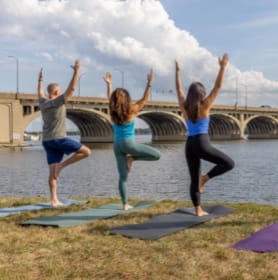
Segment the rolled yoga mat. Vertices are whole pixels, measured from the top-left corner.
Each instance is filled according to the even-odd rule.
[[[211,219],[223,216],[235,210],[235,209],[230,207],[219,205],[213,206],[205,206],[202,208],[210,214],[205,216],[200,217],[196,216],[194,208],[184,208],[178,209],[173,212],[166,214],[157,216],[145,222],[137,224],[131,224],[117,227],[110,229],[110,234],[119,234],[128,237],[137,238],[145,240],[155,240],[178,231],[203,223]]]

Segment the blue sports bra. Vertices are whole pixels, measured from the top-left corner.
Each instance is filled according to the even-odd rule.
[[[121,125],[114,123],[112,125],[114,132],[114,141],[124,140],[127,139],[131,139],[135,138],[135,120],[133,119],[132,121],[124,123]]]
[[[210,117],[206,117],[208,118],[204,118],[198,119],[196,123],[192,123],[189,119],[185,119],[187,120],[185,121],[188,129],[188,136],[192,136],[202,134],[208,134],[209,126]]]

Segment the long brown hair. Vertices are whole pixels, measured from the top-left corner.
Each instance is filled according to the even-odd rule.
[[[194,123],[196,123],[198,118],[200,107],[206,94],[205,87],[199,82],[195,82],[190,85],[184,105],[184,107],[188,116],[189,120]]]
[[[117,88],[112,92],[109,103],[110,115],[113,122],[117,124],[121,125],[128,120],[129,115],[130,117],[131,109],[131,99],[129,94],[127,90],[123,88]]]

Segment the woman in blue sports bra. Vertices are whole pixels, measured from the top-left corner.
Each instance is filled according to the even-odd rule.
[[[123,209],[127,210],[133,207],[128,204],[127,185],[128,172],[129,172],[133,161],[138,160],[144,160],[149,161],[158,160],[160,157],[160,152],[157,150],[149,146],[135,142],[135,117],[138,112],[142,110],[149,96],[152,82],[152,72],[151,70],[147,77],[147,83],[143,98],[133,104],[127,90],[123,88],[117,88],[112,93],[112,75],[108,72],[104,78],[107,85],[107,93],[109,101],[109,106],[114,134],[114,143],[113,147],[115,156],[116,158],[119,175],[119,179],[118,186],[123,205]]]
[[[213,147],[210,143],[208,132],[209,128],[209,113],[214,101],[217,96],[222,84],[225,69],[228,62],[228,55],[224,54],[222,58],[219,58],[220,69],[213,88],[210,94],[206,97],[206,92],[204,86],[198,82],[192,83],[189,88],[186,98],[185,98],[183,90],[178,62],[175,63],[175,70],[176,86],[179,105],[188,129],[188,136],[185,149],[185,153],[191,179],[190,190],[191,197],[195,210],[197,216],[203,216],[209,214],[203,210],[200,204],[200,197],[204,187],[208,180],[212,178],[220,175],[230,170],[234,167],[234,162],[232,159],[222,152]],[[201,176],[201,159],[214,163],[216,165],[206,174]]]

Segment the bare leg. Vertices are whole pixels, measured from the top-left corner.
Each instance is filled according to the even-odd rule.
[[[209,214],[200,207],[202,206],[196,206],[195,209],[196,215],[199,216],[204,216]]]
[[[123,206],[123,210],[125,210],[125,211],[133,208],[134,207],[128,204],[124,204]]]
[[[133,161],[133,157],[131,155],[127,155],[126,157],[127,163],[128,172],[130,172]]]
[[[203,192],[205,185],[209,179],[209,176],[207,175],[202,175],[200,178],[199,191],[200,193],[204,193]]]
[[[57,180],[54,176],[57,163],[54,163],[49,165],[49,184],[51,200],[51,203],[53,207],[63,206],[63,205],[59,200],[57,194]]]
[[[60,163],[56,164],[54,173],[54,177],[57,179],[58,178],[60,173],[62,169],[69,165],[81,160],[91,155],[91,150],[87,147],[84,145],[82,145],[80,149],[70,157],[64,161]]]

